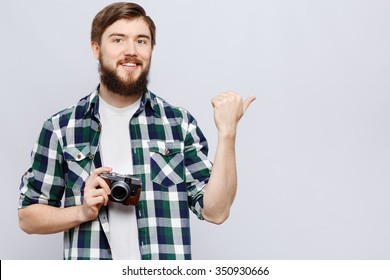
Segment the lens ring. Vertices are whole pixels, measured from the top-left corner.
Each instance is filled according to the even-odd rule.
[[[118,182],[113,183],[111,189],[111,196],[113,200],[117,202],[121,202],[125,201],[128,197],[130,193],[130,187],[126,183],[122,181],[118,181]]]

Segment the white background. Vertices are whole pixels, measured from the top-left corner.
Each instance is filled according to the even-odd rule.
[[[212,97],[224,90],[235,90],[245,97],[258,96],[240,124],[237,140],[239,187],[229,220],[219,227],[192,218],[193,258],[201,259],[390,259],[390,133],[389,128],[390,78],[390,2],[377,0],[330,0],[326,1],[252,0],[235,1],[231,0],[157,1],[138,1],[157,24],[157,45],[153,56],[150,89],[174,104],[188,109],[196,118],[209,141],[210,156],[213,160],[217,136],[210,103]],[[0,259],[62,259],[62,234],[48,235],[27,235],[19,229],[17,220],[18,190],[21,176],[30,166],[30,152],[45,119],[74,103],[94,89],[98,82],[97,66],[89,47],[89,35],[92,18],[111,1],[74,1],[26,1],[0,1],[0,85],[1,169],[2,174],[1,199]]]

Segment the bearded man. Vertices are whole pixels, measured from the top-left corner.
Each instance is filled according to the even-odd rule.
[[[141,6],[133,3],[118,2],[107,6],[97,14],[92,23],[91,40],[92,51],[99,63],[100,83],[92,93],[80,100],[77,104],[54,115],[45,122],[32,152],[32,167],[23,175],[20,189],[19,226],[27,233],[44,234],[64,232],[64,259],[191,259],[190,210],[200,219],[219,224],[226,220],[235,196],[237,185],[235,146],[236,129],[239,121],[254,98],[243,99],[233,91],[220,94],[213,99],[214,119],[218,132],[218,143],[213,164],[207,157],[208,149],[207,142],[194,117],[186,110],[172,105],[148,90],[148,77],[152,55],[156,41],[156,29],[154,23]],[[119,186],[126,196],[126,201],[118,200],[114,193],[114,186]]]

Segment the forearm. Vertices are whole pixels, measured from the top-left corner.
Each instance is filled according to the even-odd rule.
[[[234,200],[236,194],[237,186],[236,155],[235,157],[235,133],[229,135],[220,133],[218,136],[218,143],[214,161],[214,163],[210,179],[205,191],[203,199],[204,204],[203,211],[203,217],[208,221],[219,224],[225,221],[228,217],[230,212],[230,208]]]
[[[83,218],[81,206],[76,206],[64,208],[59,208],[47,205],[39,204],[34,204],[19,210],[18,214],[19,218],[19,224],[22,230],[30,234],[46,234],[62,232],[69,229],[77,226],[86,220]]]
[[[236,195],[237,185],[236,159],[235,152],[235,141],[238,123],[251,103],[255,100],[254,96],[248,98],[244,101],[239,95],[233,92],[226,92],[217,96],[212,99],[212,105],[214,108],[214,118],[216,126],[218,130],[218,143],[213,167],[208,185],[206,187],[203,198],[203,217],[208,221],[219,224],[225,221],[229,217],[230,209]]]
[[[110,189],[107,183],[99,175],[104,172],[111,172],[113,168],[105,167],[101,167],[92,171],[86,183],[84,190],[84,197],[82,205],[63,208],[59,208],[42,204],[34,204],[19,210],[19,224],[22,230],[30,234],[36,233],[39,234],[47,234],[61,232],[75,227],[85,222],[95,219],[98,215],[102,205],[107,205],[108,201],[108,196],[110,193]]]

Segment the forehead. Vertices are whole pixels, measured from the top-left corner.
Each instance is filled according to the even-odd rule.
[[[102,36],[107,37],[113,34],[121,34],[129,36],[133,36],[144,35],[151,37],[151,33],[150,32],[149,27],[145,20],[141,18],[136,18],[138,19],[121,19],[115,22],[111,25],[107,27]]]

